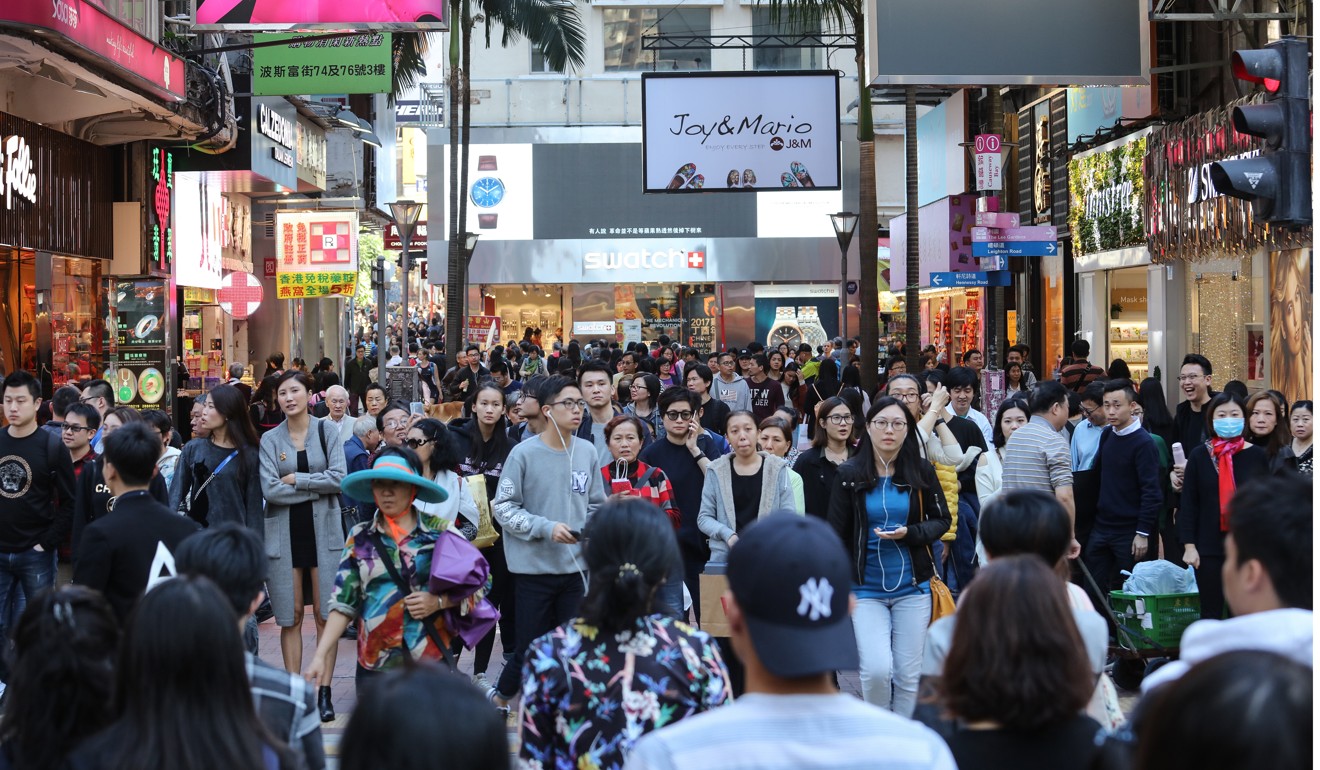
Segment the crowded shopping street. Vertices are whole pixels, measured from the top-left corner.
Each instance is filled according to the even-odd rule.
[[[1006,0],[1002,3],[805,0],[601,1],[3,0],[0,24],[0,770],[1191,770],[1314,767],[1312,4],[1293,0]]]

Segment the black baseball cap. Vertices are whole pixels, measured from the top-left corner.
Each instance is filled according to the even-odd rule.
[[[730,588],[747,623],[752,644],[760,661],[770,673],[780,677],[795,678],[837,670],[854,671],[859,668],[857,643],[849,612],[851,577],[848,556],[838,535],[822,520],[789,512],[777,512],[761,518],[740,535],[729,556],[727,571]]]

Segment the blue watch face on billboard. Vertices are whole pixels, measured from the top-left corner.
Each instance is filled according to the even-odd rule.
[[[470,198],[476,207],[487,208],[494,207],[500,203],[505,194],[505,187],[499,179],[492,177],[484,177],[477,180],[472,184]]]

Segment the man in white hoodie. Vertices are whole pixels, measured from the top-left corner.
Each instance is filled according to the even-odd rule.
[[[1188,627],[1181,640],[1180,660],[1167,664],[1145,678],[1141,689],[1146,693],[1181,676],[1196,663],[1229,651],[1254,650],[1278,653],[1312,667],[1313,633],[1313,520],[1312,484],[1309,478],[1294,477],[1260,479],[1239,489],[1232,499],[1223,576],[1225,598],[1235,616],[1226,620],[1201,620]]]

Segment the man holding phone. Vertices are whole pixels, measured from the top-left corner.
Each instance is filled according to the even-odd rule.
[[[673,490],[673,501],[680,514],[681,522],[677,534],[684,565],[684,580],[691,594],[694,608],[700,607],[699,576],[709,556],[706,536],[696,527],[706,469],[710,461],[720,456],[712,439],[701,427],[701,399],[695,392],[685,389],[672,388],[661,393],[658,404],[666,434],[663,440],[654,441],[643,450],[639,458],[642,462],[661,469],[669,479]]]

